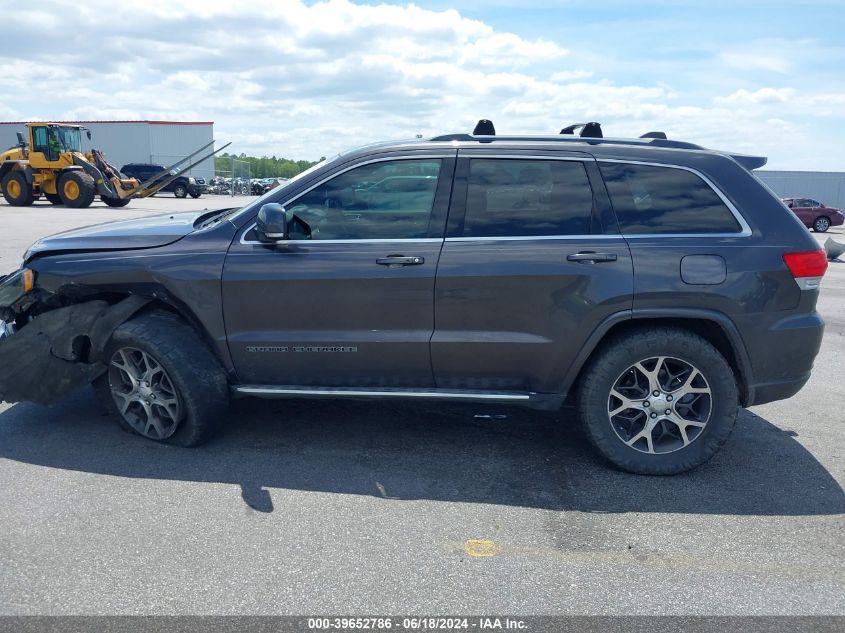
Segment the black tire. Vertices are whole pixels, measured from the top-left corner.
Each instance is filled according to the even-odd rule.
[[[131,199],[127,198],[123,199],[110,197],[101,195],[101,199],[107,206],[117,208],[124,207],[128,205]]]
[[[686,330],[668,327],[655,327],[612,338],[595,353],[585,368],[578,386],[578,413],[586,436],[600,454],[617,467],[637,474],[660,475],[676,474],[690,470],[709,460],[728,439],[734,426],[739,405],[736,379],[729,363],[707,340]],[[623,411],[636,420],[644,420],[639,434],[630,430],[629,441],[641,435],[640,450],[627,444],[622,438],[625,431],[618,428],[620,416],[611,418],[611,407],[624,406],[621,401],[611,396],[611,391],[634,369],[634,365],[653,357],[666,357],[673,363],[687,364],[700,372],[709,390],[708,403],[708,418],[700,431],[690,426],[681,431],[672,421],[654,420],[654,431],[649,431],[647,440],[645,426],[649,421],[645,401],[640,410],[634,408]],[[653,398],[650,406],[670,406],[674,416],[675,406],[683,406],[680,398],[673,404],[662,404],[665,397],[662,392],[659,398]],[[691,427],[698,434],[687,443],[687,429]],[[671,450],[659,452],[658,442],[665,442]],[[684,436],[683,441],[666,432],[667,428]],[[671,449],[672,442],[680,442],[682,447]],[[664,432],[655,437],[661,427]],[[660,413],[656,417],[667,418]]]
[[[196,192],[195,192],[190,193],[190,194],[192,198],[196,199],[200,198],[201,194],[202,193]]]
[[[143,352],[162,367],[178,402],[179,415],[171,435],[159,438],[145,435],[149,439],[185,447],[197,446],[209,440],[217,431],[225,420],[229,403],[229,389],[225,374],[216,359],[192,328],[178,317],[165,312],[154,312],[136,317],[117,328],[106,347],[104,361],[110,370],[94,383],[101,401],[122,428],[134,434],[143,435],[121,411],[112,392],[122,390],[121,380],[129,377],[111,363],[121,361],[120,352]]]
[[[815,219],[813,226],[814,231],[821,233],[827,232],[830,227],[830,219],[825,216],[821,216]]]
[[[58,193],[54,194],[46,193],[45,191],[44,195],[48,201],[54,205],[59,205],[63,204],[62,200]]]
[[[35,196],[31,186],[26,180],[23,174],[17,171],[11,171],[2,179],[2,192],[5,199],[9,205],[16,206],[29,206],[34,202]]]
[[[181,183],[177,183],[174,188],[174,193],[175,197],[180,198],[186,198],[188,194],[187,187]]]
[[[95,198],[96,190],[96,186],[92,177],[84,172],[75,170],[64,173],[59,179],[57,188],[60,197],[64,205],[72,208],[86,208],[90,206]]]

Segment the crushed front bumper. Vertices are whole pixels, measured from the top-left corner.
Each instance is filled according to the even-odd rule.
[[[27,401],[46,405],[55,404],[73,391],[91,382],[106,371],[103,356],[105,347],[115,329],[127,320],[150,300],[133,296],[113,305],[101,300],[96,300],[55,309],[35,317],[10,335],[0,338],[0,401],[13,402]]]

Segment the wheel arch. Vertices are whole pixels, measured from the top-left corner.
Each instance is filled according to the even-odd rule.
[[[32,168],[27,161],[11,160],[0,162],[0,182],[9,173],[13,171],[20,171],[23,175],[29,185],[32,186],[33,178],[33,172]]]
[[[736,374],[741,404],[747,407],[754,399],[754,394],[752,369],[748,353],[739,331],[727,315],[716,311],[696,309],[645,309],[623,311],[610,316],[600,323],[582,347],[566,375],[562,393],[572,395],[586,365],[590,358],[614,337],[621,336],[654,326],[670,326],[684,329],[703,337],[715,347],[725,358]]]

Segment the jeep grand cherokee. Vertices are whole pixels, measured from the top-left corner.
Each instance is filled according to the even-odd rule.
[[[730,435],[738,408],[790,397],[806,383],[821,342],[824,323],[815,310],[826,257],[792,213],[750,172],[766,159],[714,151],[654,134],[645,139],[607,139],[594,123],[577,135],[509,136],[454,134],[423,140],[374,144],[326,160],[241,209],[159,216],[80,229],[40,240],[27,251],[21,269],[0,283],[0,400],[51,403],[74,388],[93,381],[125,429],[154,440],[189,446],[205,442],[224,421],[231,396],[431,399],[511,403],[552,410],[571,398],[589,441],[614,465],[638,473],[665,474],[685,471],[708,460]]]

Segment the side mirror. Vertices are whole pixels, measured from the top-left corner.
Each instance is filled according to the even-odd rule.
[[[288,239],[287,218],[287,214],[285,209],[281,204],[275,203],[265,203],[260,209],[257,218],[257,228],[259,240],[263,242],[274,243]]]
[[[86,129],[86,135],[88,140],[92,140],[90,139],[92,138],[91,131]]]

